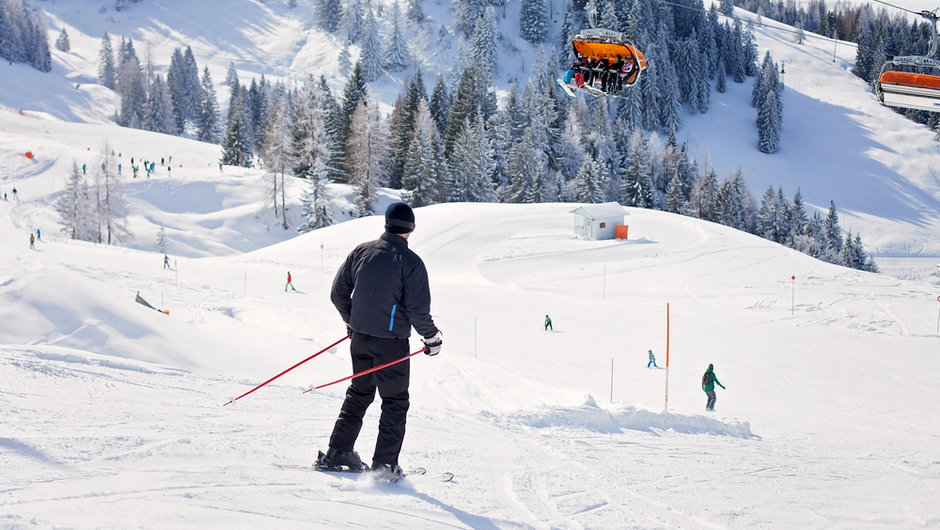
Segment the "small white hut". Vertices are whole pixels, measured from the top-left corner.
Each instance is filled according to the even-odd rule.
[[[576,235],[588,239],[598,240],[607,239],[612,239],[617,235],[616,226],[623,225],[626,213],[623,206],[615,202],[588,204],[571,211],[574,216],[574,228]]]

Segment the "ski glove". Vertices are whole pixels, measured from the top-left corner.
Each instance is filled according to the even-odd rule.
[[[424,343],[425,347],[424,352],[426,355],[433,356],[437,355],[440,351],[442,344],[442,335],[439,330],[434,336],[422,339]]]
[[[346,328],[347,336],[351,338],[353,334],[353,329],[348,325],[350,324],[346,324]]]

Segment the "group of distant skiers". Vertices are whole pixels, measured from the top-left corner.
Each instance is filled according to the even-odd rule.
[[[594,88],[594,82],[599,79],[601,83],[601,90],[608,93],[619,92],[628,78],[633,73],[634,67],[633,61],[618,55],[613,59],[598,56],[588,57],[578,54],[565,76],[564,82],[571,85],[574,80],[574,85],[579,87],[587,85]]]
[[[713,364],[709,364],[707,369],[702,378],[702,389],[706,394],[707,398],[706,407],[706,411],[713,411],[717,397],[714,388],[716,384],[725,390],[725,388],[718,380],[714,372]],[[651,348],[648,351],[648,361],[647,368],[654,367],[659,368],[656,362],[655,356]],[[554,331],[552,320],[547,313],[544,320],[544,331]]]

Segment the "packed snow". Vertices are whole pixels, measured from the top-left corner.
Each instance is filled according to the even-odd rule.
[[[191,2],[170,15],[154,0],[103,18],[82,1],[44,2],[52,31],[68,26],[73,52],[54,54],[54,72],[43,75],[23,65],[0,64],[0,192],[19,191],[0,205],[0,528],[200,527],[355,528],[907,528],[940,526],[940,356],[940,278],[938,150],[931,133],[883,108],[847,70],[855,50],[840,47],[834,64],[827,44],[794,45],[786,35],[758,28],[758,43],[787,64],[783,151],[771,157],[746,147],[756,142],[747,84],[713,96],[711,113],[687,119],[681,135],[723,172],[743,167],[756,195],[768,184],[801,191],[818,208],[835,199],[845,224],[861,231],[883,272],[878,275],[837,267],[728,227],[663,212],[625,208],[629,240],[585,241],[574,236],[573,204],[444,204],[416,209],[417,227],[408,244],[424,259],[430,273],[433,317],[445,335],[440,356],[413,358],[410,419],[401,464],[429,470],[391,487],[374,484],[368,476],[325,474],[309,470],[318,450],[324,451],[346,387],[341,383],[313,393],[304,390],[351,374],[346,341],[232,405],[223,404],[343,337],[344,326],[328,298],[333,274],[352,247],[382,233],[382,216],[350,220],[351,189],[332,184],[338,225],[301,235],[280,230],[263,204],[259,171],[217,166],[219,147],[185,139],[116,127],[108,120],[116,101],[112,92],[92,83],[100,33],[123,27],[168,60],[172,47],[189,42],[218,82],[233,55],[241,74],[331,71],[323,39],[301,22],[305,13],[252,1],[237,11],[227,2]],[[105,142],[123,158],[174,158],[149,179],[124,177],[132,208],[130,249],[74,241],[59,233],[53,207],[74,161],[94,165]],[[722,383],[715,412],[705,412],[700,377],[710,362]],[[371,459],[379,407],[374,404],[356,448],[367,462]],[[170,268],[152,248],[160,225],[168,232]],[[391,104],[399,88],[387,79],[374,91]],[[294,180],[288,188],[293,216],[303,185]],[[446,2],[431,3],[431,16],[446,16]],[[398,196],[383,190],[378,211]],[[27,241],[35,229],[43,231],[33,251]],[[283,291],[288,270],[298,293]],[[166,315],[134,302],[137,294]],[[451,483],[436,480],[443,471],[456,474]],[[660,368],[646,368],[650,348]],[[555,329],[542,329],[546,313]]]

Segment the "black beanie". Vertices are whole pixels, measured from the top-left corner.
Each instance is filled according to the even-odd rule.
[[[412,208],[403,202],[397,202],[389,205],[386,211],[385,216],[386,221],[385,228],[387,232],[395,234],[411,233],[415,227],[415,218]]]

